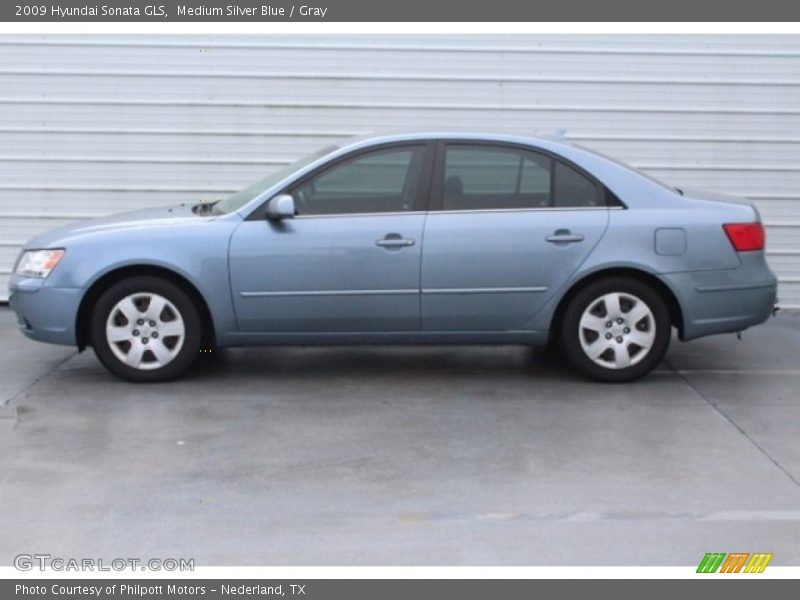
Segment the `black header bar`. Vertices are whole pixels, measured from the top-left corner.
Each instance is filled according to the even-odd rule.
[[[777,22],[800,21],[800,3],[783,0],[761,0],[756,3],[739,0],[672,0],[668,2],[639,0],[374,0],[311,0],[307,2],[242,0],[112,0],[100,3],[88,0],[3,0],[0,4],[0,21],[21,22],[78,22],[82,21],[129,22],[401,22],[719,22]]]

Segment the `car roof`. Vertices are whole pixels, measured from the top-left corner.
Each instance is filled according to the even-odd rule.
[[[354,148],[389,143],[409,141],[423,141],[439,139],[450,140],[472,140],[515,143],[530,145],[559,146],[565,148],[571,148],[575,145],[563,138],[563,130],[557,133],[538,135],[524,135],[504,133],[495,133],[483,131],[438,130],[431,131],[399,132],[377,132],[353,137],[341,144],[341,148]]]
[[[449,130],[376,134],[359,136],[342,143],[335,154],[345,154],[351,151],[378,145],[409,141],[452,140],[479,141],[518,144],[537,150],[549,151],[585,169],[620,197],[629,195],[628,190],[642,192],[642,186],[654,188],[651,193],[668,191],[671,196],[675,190],[632,167],[603,154],[565,139],[565,130],[561,129],[549,135],[525,135],[479,131],[457,131]]]

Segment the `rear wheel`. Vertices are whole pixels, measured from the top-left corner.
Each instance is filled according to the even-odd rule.
[[[666,302],[650,286],[636,279],[625,277],[613,277],[593,282],[578,292],[568,305],[561,326],[561,342],[566,355],[574,366],[583,373],[597,380],[612,382],[622,382],[634,380],[648,373],[661,361],[667,350],[671,335],[671,322]]]
[[[94,351],[103,365],[113,373],[127,380],[139,382],[154,382],[174,379],[190,367],[198,355],[202,338],[201,320],[195,304],[178,286],[158,277],[142,276],[120,281],[101,295],[94,308],[91,320],[91,333]]]

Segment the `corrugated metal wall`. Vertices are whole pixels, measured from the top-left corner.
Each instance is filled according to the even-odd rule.
[[[749,196],[758,204],[769,227],[770,262],[781,278],[782,305],[800,308],[800,36],[288,36],[265,37],[156,36],[1,36],[0,48],[0,296],[5,297],[6,280],[21,243],[35,233],[75,219],[138,207],[220,197],[303,153],[344,136],[378,130],[452,128],[529,132],[566,128],[567,136],[634,164],[673,185],[702,187]]]

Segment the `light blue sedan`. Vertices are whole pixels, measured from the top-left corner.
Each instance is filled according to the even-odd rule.
[[[218,202],[135,211],[56,229],[30,240],[19,258],[9,285],[21,332],[34,340],[93,348],[100,361],[114,374],[132,381],[164,381],[182,374],[202,351],[216,347],[273,344],[555,344],[580,372],[602,381],[629,381],[648,373],[665,355],[674,326],[683,341],[716,333],[737,332],[766,320],[776,304],[776,279],[764,259],[764,231],[757,209],[742,200],[670,188],[623,164],[563,140],[502,135],[431,133],[375,137],[321,150]]]

